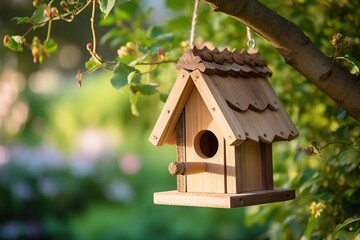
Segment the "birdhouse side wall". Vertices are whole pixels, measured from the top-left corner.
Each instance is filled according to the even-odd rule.
[[[241,193],[262,190],[273,190],[273,181],[272,158],[271,144],[262,143],[262,142],[245,141],[239,146],[226,146],[226,162],[227,164],[226,169],[227,193]]]
[[[239,166],[239,170],[240,178],[238,178],[238,185],[237,192],[245,192],[257,190],[262,190],[262,179],[261,154],[261,150],[259,142],[255,142],[245,141],[243,144],[236,148],[236,153],[238,154]]]

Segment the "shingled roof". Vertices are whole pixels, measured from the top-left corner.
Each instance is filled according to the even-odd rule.
[[[211,75],[215,74],[223,76],[228,74],[232,76],[236,76],[251,77],[251,76],[268,77],[272,77],[272,72],[267,66],[268,62],[261,57],[258,51],[253,50],[249,53],[244,49],[240,51],[235,50],[231,52],[226,48],[222,51],[219,51],[216,47],[213,51],[206,47],[199,49],[195,47],[193,50],[188,50],[182,58],[180,59],[176,68],[177,70],[184,69],[191,71],[198,69],[202,72]]]
[[[188,50],[178,63],[177,68],[180,73],[176,81],[150,138],[151,142],[157,146],[165,143],[174,144],[175,126],[193,87],[197,88],[215,121],[224,133],[224,138],[232,145],[239,145],[243,140],[261,141],[267,143],[284,140],[290,140],[298,136],[298,131],[286,112],[267,79],[273,74],[268,67],[266,60],[262,59],[258,51],[248,51],[244,50],[231,52],[227,49],[220,51],[216,48],[212,50],[206,48]]]

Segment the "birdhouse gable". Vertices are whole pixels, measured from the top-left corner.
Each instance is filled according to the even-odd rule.
[[[258,52],[254,51],[247,52],[246,50],[230,52],[227,48],[221,52],[217,49],[211,50],[207,48],[195,49],[187,51],[179,61],[177,67],[179,75],[150,137],[150,141],[157,146],[165,144],[176,144],[176,125],[193,88],[196,88],[227,143],[231,145],[239,145],[245,140],[268,143],[283,140],[291,140],[299,134],[296,128],[286,112],[267,79],[272,73],[267,66],[267,62],[263,60]]]
[[[190,73],[185,70],[180,70],[179,74],[175,82],[171,91],[156,123],[150,136],[149,140],[153,145],[157,146],[161,146],[165,143],[171,145],[175,144],[176,140],[176,125],[183,110],[187,100],[194,86],[194,84],[190,77]]]

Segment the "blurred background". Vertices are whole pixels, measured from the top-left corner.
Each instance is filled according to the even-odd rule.
[[[275,74],[270,80],[302,135],[290,143],[278,143],[274,151],[274,179],[276,187],[292,187],[296,189],[297,199],[293,201],[228,210],[153,205],[152,192],[176,189],[176,179],[167,172],[168,163],[175,160],[175,148],[171,146],[155,148],[147,140],[163,105],[157,96],[141,96],[139,102],[139,118],[131,114],[128,91],[115,91],[110,85],[111,72],[100,71],[83,78],[83,88],[77,88],[75,75],[78,69],[84,70],[84,63],[89,58],[85,45],[91,41],[91,32],[88,26],[90,12],[84,12],[72,24],[54,23],[52,36],[59,45],[58,52],[41,64],[34,64],[30,52],[14,53],[1,45],[0,50],[0,239],[206,239],[300,239],[308,228],[312,214],[309,208],[312,202],[322,202],[326,206],[313,231],[313,239],[324,239],[330,236],[334,227],[348,218],[360,215],[359,144],[360,126],[338,106],[284,62],[280,55],[265,41],[255,35],[258,48]],[[338,32],[352,36],[355,44],[346,53],[360,60],[359,42],[360,7],[358,2],[326,0],[320,3],[304,0],[289,0],[277,2],[263,0],[265,4],[300,26],[316,45],[328,55],[332,55],[331,37]],[[131,1],[120,5],[116,16],[132,15],[147,12],[148,7],[153,9],[145,22],[127,30],[129,34],[108,37],[114,26],[104,23],[98,29],[98,35],[101,39],[100,52],[104,58],[115,59],[117,50],[128,41],[139,43],[144,40],[137,39],[137,32],[141,37],[153,24],[174,35],[170,43],[157,42],[169,52],[188,38],[193,1],[147,1]],[[201,6],[197,43],[210,42],[219,47],[246,48],[246,28],[222,13],[213,13],[206,4]],[[30,0],[0,0],[0,36],[24,34],[30,26],[17,24],[10,19],[21,16],[31,16],[34,9]],[[175,64],[170,64],[162,67],[150,77],[160,83],[163,91],[168,93],[176,77]],[[126,20],[129,25],[138,20],[128,16]],[[42,29],[36,34],[45,34]],[[351,71],[351,66],[344,64]]]

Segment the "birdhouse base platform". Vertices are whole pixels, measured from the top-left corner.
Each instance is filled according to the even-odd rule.
[[[285,201],[295,199],[295,189],[275,189],[273,190],[264,190],[249,192],[238,194],[226,194],[204,193],[193,193],[173,191],[161,192],[154,193],[154,203],[161,205],[191,206],[198,207],[225,208],[232,208],[248,206],[268,203]]]

